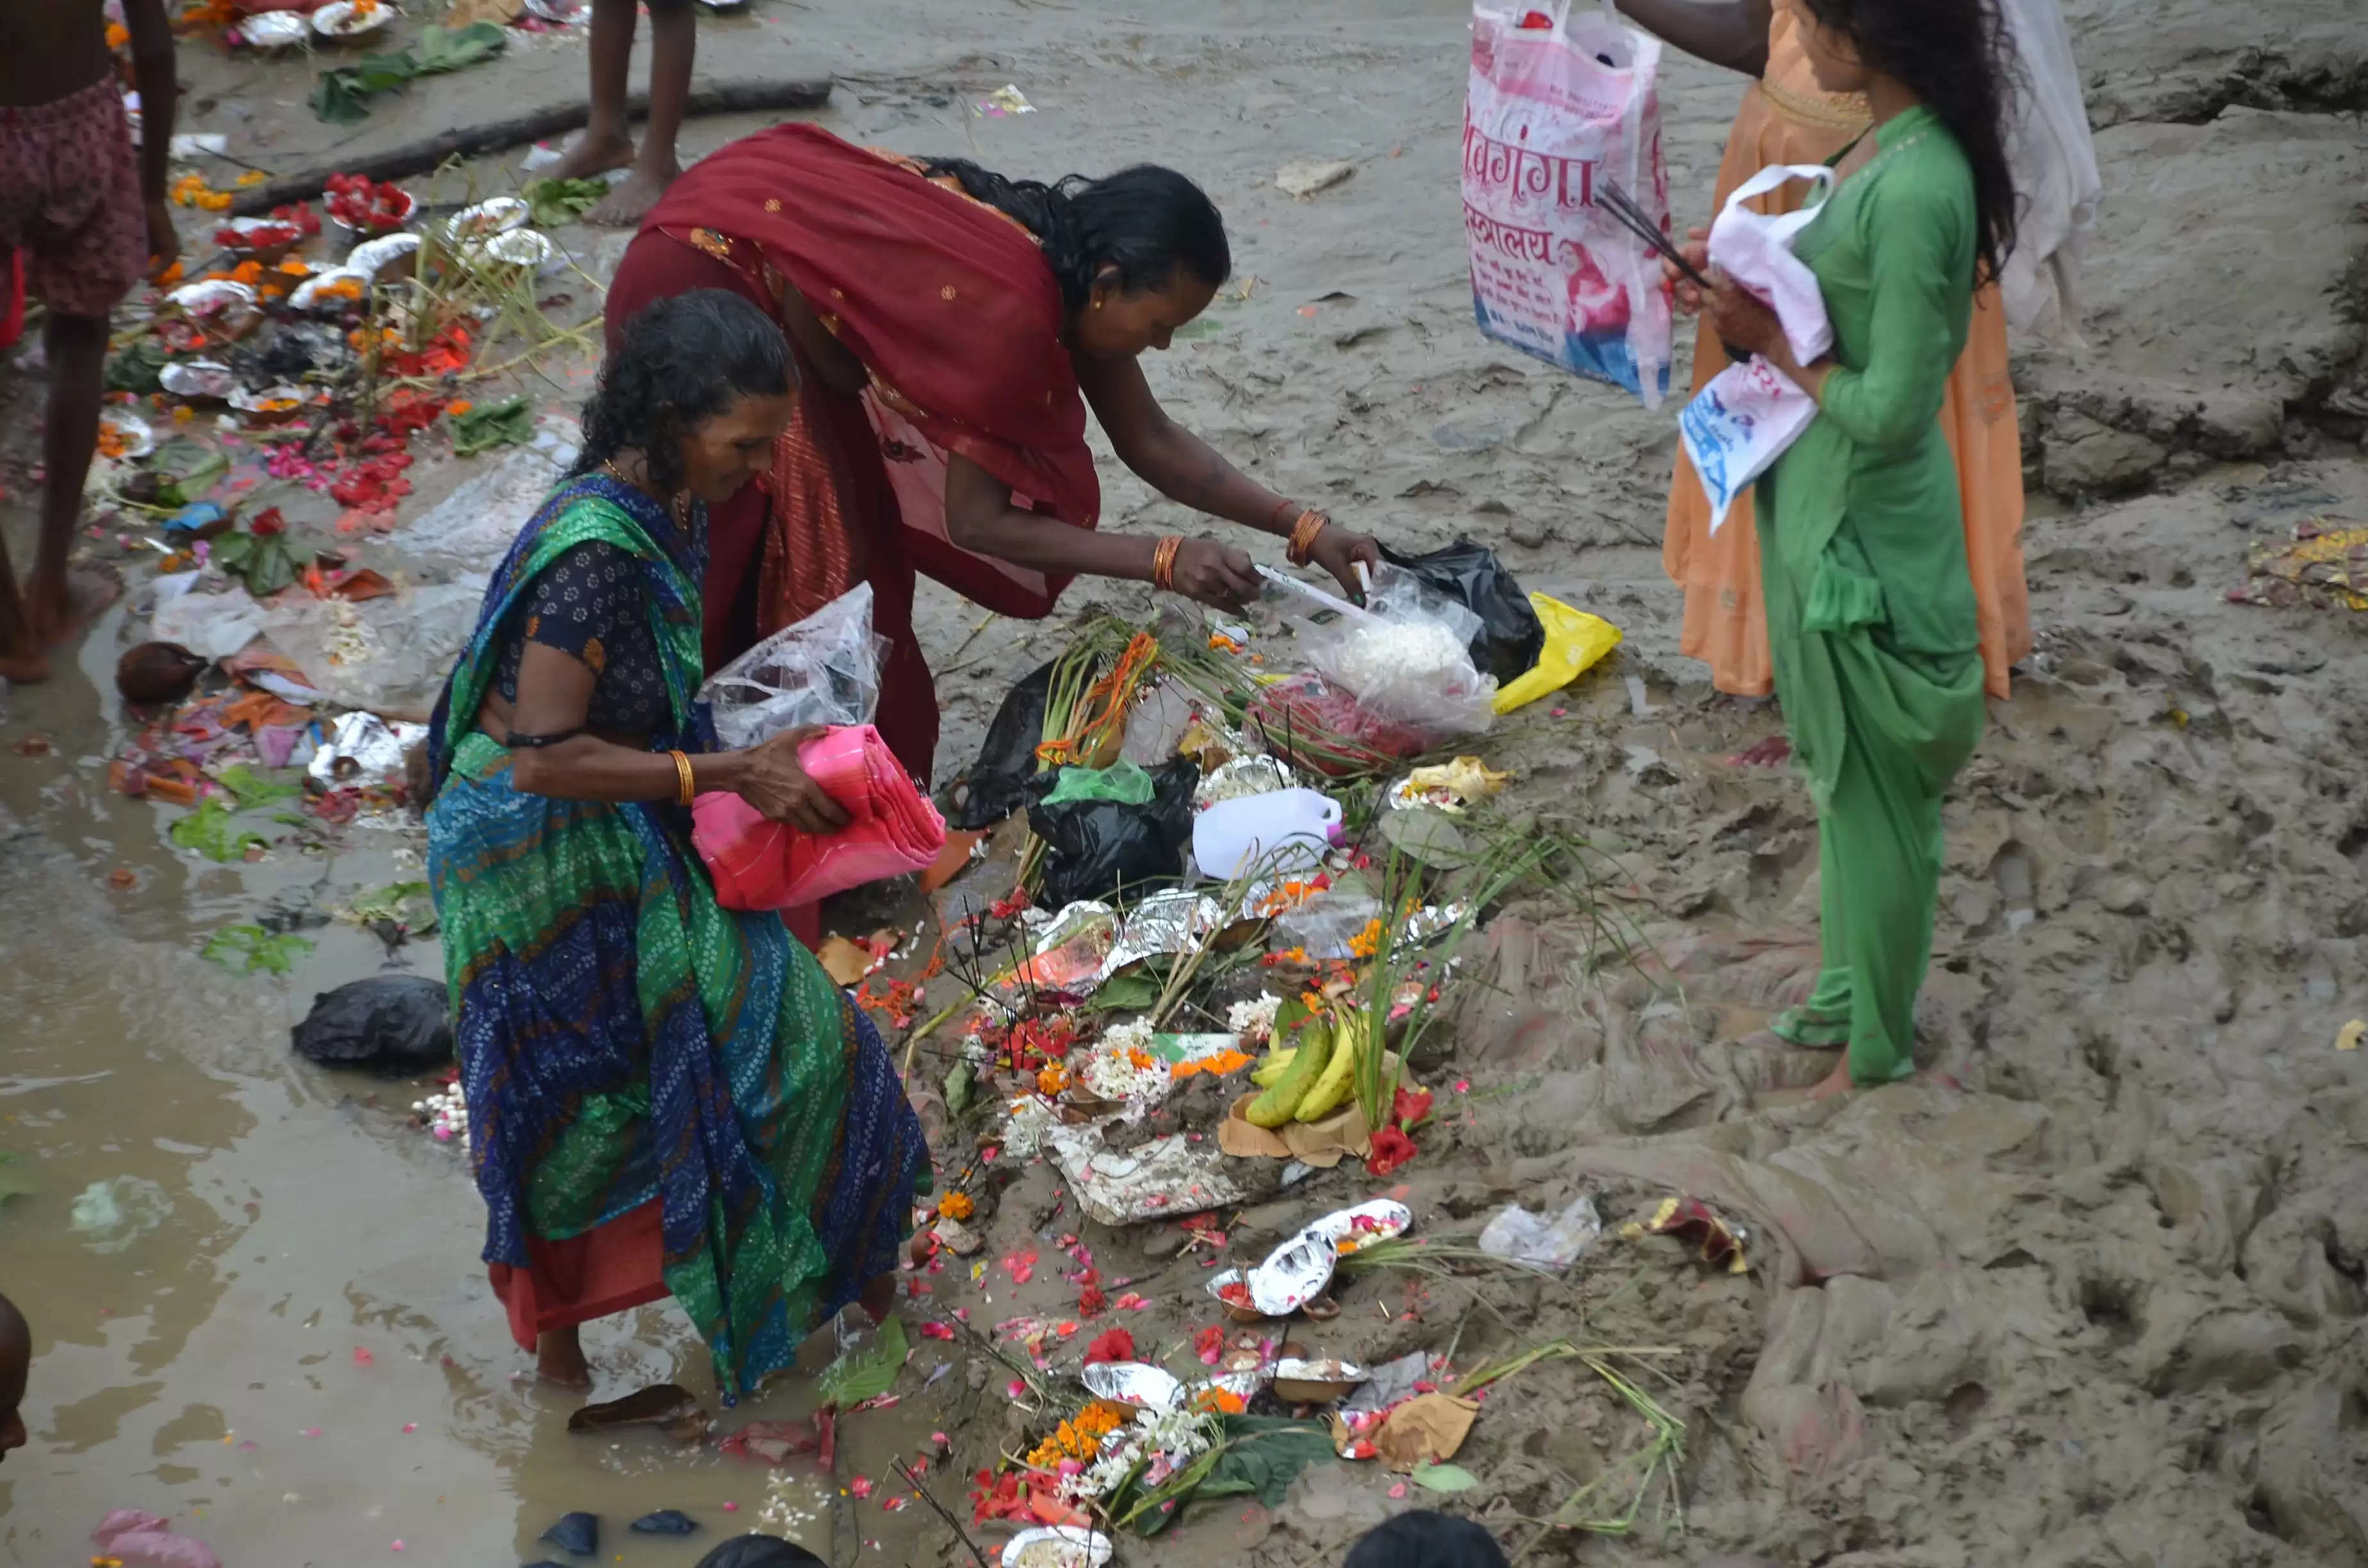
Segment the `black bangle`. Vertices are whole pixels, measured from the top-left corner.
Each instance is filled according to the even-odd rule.
[[[509,733],[504,744],[510,749],[540,749],[556,745],[586,733],[586,727],[580,725],[568,730],[546,734],[522,734],[513,731]]]

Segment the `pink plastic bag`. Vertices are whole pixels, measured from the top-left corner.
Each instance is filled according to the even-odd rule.
[[[715,792],[700,795],[693,806],[693,844],[711,871],[719,902],[731,910],[771,910],[807,904],[850,888],[929,867],[944,846],[946,831],[942,817],[911,780],[871,725],[829,728],[800,747],[800,763],[821,788],[848,813],[849,821],[838,833],[818,837],[766,819],[736,793]]]
[[[1656,255],[1598,204],[1597,183],[1609,177],[1667,228],[1668,199],[1655,80],[1661,45],[1648,35],[1622,25],[1607,3],[1572,17],[1570,0],[1498,10],[1487,0],[1475,0],[1461,178],[1476,320],[1483,333],[1571,371],[1624,388],[1656,408],[1667,392],[1671,350],[1670,306]]]

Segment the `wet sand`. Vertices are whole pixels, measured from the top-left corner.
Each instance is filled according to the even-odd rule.
[[[2342,0],[2071,6],[2110,194],[2090,269],[2091,345],[2018,358],[2034,512],[2025,538],[2039,648],[1957,790],[1917,1080],[1837,1108],[1787,1104],[1803,1065],[1727,1048],[1796,979],[1815,907],[1815,832],[1797,784],[1722,761],[1772,725],[1676,654],[1678,597],[1657,570],[1670,418],[1511,356],[1472,330],[1455,193],[1464,7],[1236,5],[1125,17],[1030,5],[958,4],[910,23],[757,2],[753,17],[701,23],[708,73],[843,73],[826,124],[852,137],[1042,176],[1156,157],[1206,182],[1235,233],[1240,290],[1147,371],[1170,410],[1271,483],[1407,546],[1474,533],[1536,586],[1612,618],[1630,639],[1611,666],[1488,742],[1528,808],[1599,841],[1634,887],[1619,906],[1682,982],[1682,1007],[1625,973],[1574,977],[1544,905],[1536,1017],[1472,1013],[1436,1081],[1473,1085],[1404,1176],[1426,1232],[1468,1237],[1497,1206],[1593,1193],[1614,1222],[1674,1186],[1732,1210],[1759,1233],[1748,1279],[1607,1241],[1565,1288],[1364,1283],[1326,1350],[1370,1357],[1459,1339],[1462,1361],[1555,1333],[1683,1346],[1663,1400],[1691,1422],[1686,1534],[1550,1542],[1533,1560],[1689,1562],[1736,1551],[1798,1562],[2335,1565],[2368,1560],[2368,1360],[2359,1331],[2368,1302],[2368,1053],[2335,1051],[2338,1029],[2368,1011],[2362,794],[2368,619],[2227,605],[2248,548],[2320,513],[2368,519],[2362,338],[2364,21]],[[0,1206],[0,1285],[35,1322],[30,1447],[0,1468],[0,1561],[75,1562],[108,1508],[154,1508],[238,1562],[350,1562],[392,1547],[439,1562],[522,1561],[559,1513],[593,1507],[624,1563],[684,1564],[764,1504],[762,1471],[643,1433],[570,1438],[567,1399],[535,1390],[476,1264],[483,1216],[458,1153],[404,1125],[416,1088],[303,1067],[286,1045],[313,994],[382,963],[375,937],[333,924],[287,982],[234,979],[195,956],[208,931],[272,906],[301,915],[416,871],[416,837],[353,830],[337,854],[221,869],[172,849],[162,811],[107,792],[120,609],[50,687],[9,693],[0,747],[46,733],[51,756],[0,751],[0,1140],[40,1188]],[[1484,1483],[1465,1499],[1509,1540],[1636,1438],[1632,1420],[1577,1372],[1539,1369],[1493,1397],[1462,1460]],[[940,1498],[1004,1437],[1002,1381],[920,1340],[903,1407],[850,1421],[839,1476],[877,1475],[936,1428],[957,1437]],[[1354,1471],[1284,1518],[1213,1507],[1129,1561],[1272,1565],[1334,1560],[1358,1522],[1407,1504]],[[262,162],[310,163],[328,140],[302,107],[302,68],[233,63],[188,45],[186,121]],[[336,143],[368,148],[576,89],[581,45],[534,42],[495,66],[427,82]],[[1172,1344],[1203,1324],[1199,1268],[1151,1229],[1086,1229],[1085,1241],[1157,1305],[1125,1326]],[[966,761],[1007,683],[1042,657],[1038,630],[993,622],[948,669],[941,775]],[[939,1561],[945,1538],[919,1514],[825,1506],[824,1483],[795,1468],[803,1540],[838,1560]],[[664,1378],[707,1389],[703,1353],[670,1308],[650,1308],[586,1335],[604,1396]],[[1680,62],[1665,98],[1673,187],[1700,217],[1737,85]],[[158,1183],[170,1216],[120,1254],[95,1255],[68,1228],[74,1195],[119,1175]],[[23,562],[37,384],[7,373],[4,523]],[[989,1256],[1067,1232],[1041,1166],[1000,1192]],[[981,1322],[1075,1301],[1052,1267],[991,1300],[936,1275],[929,1306],[966,1301]],[[1235,1226],[1237,1246],[1371,1188],[1339,1173]],[[1108,526],[1152,532],[1187,520],[1108,463]],[[1300,155],[1357,159],[1353,179],[1303,203],[1272,188],[1274,168]],[[930,590],[922,636],[944,665],[979,613]],[[707,1526],[688,1543],[626,1536],[626,1520],[667,1506]],[[1009,81],[1041,111],[990,120],[963,108]],[[726,1418],[797,1415],[799,1383]],[[685,138],[699,152],[750,127],[711,119]],[[465,473],[425,475],[419,509]],[[595,272],[617,246],[580,237]],[[438,973],[432,942],[400,961]]]

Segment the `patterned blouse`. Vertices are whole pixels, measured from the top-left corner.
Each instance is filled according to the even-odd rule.
[[[586,729],[616,735],[643,736],[663,726],[670,714],[669,700],[644,594],[641,562],[618,547],[596,540],[567,550],[533,580],[510,612],[502,630],[495,688],[514,704],[524,646],[529,641],[556,649],[586,665],[597,677],[585,722]]]

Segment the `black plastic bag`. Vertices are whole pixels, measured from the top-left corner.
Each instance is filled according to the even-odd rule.
[[[1150,801],[1138,805],[1099,801],[1080,801],[1049,808],[1040,803],[1058,775],[1045,774],[1030,794],[1030,826],[1046,843],[1038,903],[1055,910],[1074,901],[1105,899],[1120,892],[1137,896],[1180,879],[1182,850],[1191,832],[1193,793],[1201,774],[1196,762],[1179,757],[1151,770],[1155,794]]]
[[[1387,562],[1412,574],[1429,586],[1471,609],[1484,623],[1468,645],[1474,663],[1482,674],[1494,676],[1501,687],[1534,667],[1544,647],[1544,628],[1518,581],[1501,563],[1493,551],[1460,536],[1451,545],[1419,555],[1402,555],[1383,546],[1381,552]]]
[[[382,974],[352,982],[316,997],[309,1016],[290,1031],[294,1051],[307,1059],[323,1064],[366,1068],[393,1074],[411,1074],[450,1063],[454,1054],[454,1039],[448,1014],[449,995],[444,982],[406,974]]]
[[[945,790],[945,814],[951,827],[974,832],[996,824],[1029,801],[1028,784],[1037,774],[1036,747],[1041,744],[1053,663],[1048,662],[1014,685],[1000,706],[976,761]]]

